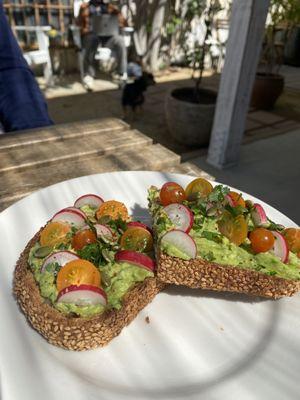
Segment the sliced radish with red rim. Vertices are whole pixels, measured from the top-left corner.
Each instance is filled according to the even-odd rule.
[[[81,258],[75,254],[69,251],[59,251],[54,253],[53,253],[46,258],[43,263],[41,267],[41,272],[44,272],[48,264],[56,263],[58,264],[62,267],[63,266],[70,261]]]
[[[75,212],[80,214],[82,217],[86,219],[86,214],[81,210],[75,207],[68,207],[62,210],[67,211],[75,211]]]
[[[97,305],[100,304],[106,307],[107,301],[107,296],[104,290],[100,288],[95,286],[83,284],[78,286],[74,285],[69,286],[60,291],[58,295],[57,302],[60,303],[70,303],[79,306]]]
[[[275,240],[275,242],[273,248],[269,251],[273,254],[280,259],[283,263],[287,263],[289,258],[289,251],[287,243],[283,235],[276,231],[271,231],[274,236]]]
[[[265,227],[265,228],[269,227],[270,224],[267,218],[267,216],[263,207],[260,204],[254,203],[251,212],[251,217],[253,222],[256,227]]]
[[[121,263],[119,262],[124,262],[136,265],[137,266],[147,269],[153,272],[155,269],[155,262],[148,256],[144,254],[138,252],[127,250],[121,250],[115,254],[115,261]]]
[[[94,227],[96,229],[97,237],[104,236],[110,237],[111,238],[113,237],[113,233],[111,229],[107,226],[102,224],[95,224]]]
[[[177,203],[174,203],[164,207],[163,211],[167,214],[173,225],[178,229],[187,233],[191,230],[192,226],[193,226],[194,216],[190,209],[187,207],[181,204]]]
[[[80,197],[75,201],[74,206],[74,207],[79,208],[80,208],[87,205],[91,207],[92,208],[98,209],[100,206],[104,201],[100,196],[93,194],[87,194]]]
[[[76,210],[69,210],[63,209],[54,215],[51,221],[59,221],[68,223],[74,226],[79,229],[83,227],[86,223],[86,219],[83,217],[81,213]]]
[[[184,232],[180,230],[172,230],[168,232],[161,238],[161,244],[162,248],[167,248],[169,244],[170,245],[175,247],[174,248],[178,249],[178,251],[185,255],[187,259],[191,259],[196,258],[197,254],[197,247],[195,242],[191,236]]]
[[[235,204],[231,196],[227,194],[226,193],[225,198],[230,206],[233,207],[235,207]]]

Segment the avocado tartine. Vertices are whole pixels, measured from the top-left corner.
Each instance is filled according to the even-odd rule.
[[[56,213],[48,223],[30,241],[21,255],[16,266],[13,285],[14,293],[23,311],[34,328],[38,331],[52,344],[69,349],[84,350],[105,345],[133,320],[140,310],[146,306],[164,286],[155,276],[155,263],[152,257],[153,243],[151,231],[147,226],[137,221],[130,221],[126,206],[122,203],[112,200],[104,202],[99,196],[90,194],[82,196],[76,200],[74,206],[66,208]]]
[[[212,186],[210,182],[202,178],[196,178],[184,189],[175,182],[168,182],[159,189],[153,186],[148,189],[149,210],[152,216],[157,262],[157,276],[162,282],[197,288],[244,293],[266,297],[277,298],[291,295],[300,290],[300,228],[286,228],[273,222],[268,218],[262,205],[253,203],[249,200],[245,201],[240,193],[231,191],[228,187],[221,185]]]

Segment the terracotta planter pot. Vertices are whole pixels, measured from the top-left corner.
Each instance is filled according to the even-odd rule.
[[[195,89],[191,87],[189,88],[180,88],[174,90],[166,96],[165,105],[165,111],[168,128],[171,135],[174,139],[180,143],[190,146],[203,146],[208,144],[212,127],[215,109],[216,97],[217,97],[216,93],[209,90],[200,89],[197,98],[195,98]]]
[[[277,100],[283,91],[284,85],[284,77],[280,75],[270,74],[270,75],[259,73],[256,76],[253,88],[251,101],[250,106],[259,109],[268,110],[273,108]]]

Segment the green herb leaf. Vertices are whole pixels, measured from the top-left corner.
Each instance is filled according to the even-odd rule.
[[[249,212],[249,210],[248,209],[241,206],[240,205],[233,207],[228,204],[225,207],[225,209],[231,213],[235,217],[241,214],[244,214]]]
[[[221,236],[221,235],[215,232],[205,231],[204,230],[201,234],[201,236],[207,239],[207,240],[211,240],[216,242],[219,243],[222,241]]]
[[[230,190],[228,187],[220,185],[216,185],[218,186],[215,186],[212,192],[208,195],[207,200],[210,202],[220,202],[224,201],[225,197],[229,192]]]
[[[203,255],[203,258],[207,261],[211,262],[215,260],[215,258],[212,252],[210,250],[208,253]]]
[[[34,252],[34,257],[39,258],[43,258],[47,256],[51,253],[52,249],[52,247],[48,246],[41,246],[43,247],[38,247]]]

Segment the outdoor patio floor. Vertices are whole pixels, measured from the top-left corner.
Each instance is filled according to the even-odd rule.
[[[245,134],[241,151],[239,166],[219,171],[206,163],[207,148],[191,148],[177,143],[170,135],[167,128],[164,115],[164,100],[167,93],[176,87],[193,85],[193,81],[189,77],[188,71],[183,71],[158,78],[156,85],[148,89],[143,113],[137,116],[135,120],[129,121],[130,125],[176,153],[181,155],[182,161],[190,161],[213,176],[218,180],[241,189],[254,195],[269,203],[283,212],[300,225],[299,199],[300,195],[300,163],[299,159],[300,139],[300,85],[300,68],[286,68],[288,86],[273,112],[250,110],[247,117]],[[97,80],[96,85],[96,92],[86,93],[78,82],[74,85],[51,89],[48,93],[48,102],[50,113],[56,123],[61,123],[86,120],[91,118],[114,117],[120,118],[122,114],[121,103],[121,92],[116,85],[108,81]],[[214,75],[203,78],[203,86],[217,90],[219,80],[219,75]]]
[[[219,170],[207,164],[205,156],[195,158],[190,161],[208,173],[214,176],[216,180],[238,188],[255,196],[268,203],[282,212],[300,225],[300,211],[299,207],[300,189],[300,162],[299,158],[300,140],[300,128],[286,134],[254,142],[241,147],[240,161],[238,165],[229,169]]]
[[[62,123],[85,120],[93,118],[112,117],[122,117],[121,98],[122,92],[111,81],[100,79],[96,80],[96,91],[86,93],[80,83],[75,81],[70,77],[64,85],[49,89],[46,93],[50,113],[55,123]],[[207,152],[207,148],[188,147],[177,143],[169,134],[164,115],[164,103],[166,94],[176,87],[193,86],[194,82],[189,77],[191,71],[184,70],[177,72],[163,75],[157,78],[157,84],[147,90],[144,111],[133,120],[128,121],[132,127],[139,130],[164,146],[182,156],[183,160],[187,160],[198,155],[202,155]],[[244,143],[248,143],[265,138],[285,133],[300,126],[300,109],[299,113],[299,122],[287,118],[281,108],[281,115],[271,112],[250,110],[247,119]],[[217,90],[219,82],[219,74],[204,77],[202,86]]]

